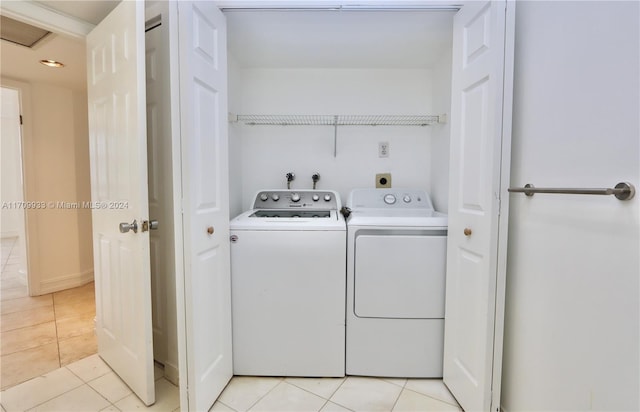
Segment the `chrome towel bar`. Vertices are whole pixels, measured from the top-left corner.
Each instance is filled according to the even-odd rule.
[[[625,182],[620,182],[613,188],[597,188],[593,189],[575,188],[538,188],[531,184],[527,184],[523,187],[516,187],[508,188],[508,192],[523,193],[527,196],[532,196],[536,193],[565,194],[576,194],[599,195],[613,195],[620,200],[629,200],[633,198],[635,194],[635,188],[631,183]]]

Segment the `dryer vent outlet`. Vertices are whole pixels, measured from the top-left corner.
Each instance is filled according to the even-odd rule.
[[[379,173],[381,174],[376,174],[376,188],[391,188],[391,174],[389,173]]]

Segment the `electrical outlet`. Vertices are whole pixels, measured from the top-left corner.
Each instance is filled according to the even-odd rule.
[[[387,142],[379,142],[378,147],[378,154],[380,158],[384,158],[389,157],[389,143]]]
[[[391,174],[389,173],[379,173],[381,174],[376,174],[376,188],[391,188]]]

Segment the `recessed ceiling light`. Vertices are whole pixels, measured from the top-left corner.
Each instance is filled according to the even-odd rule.
[[[45,60],[40,60],[40,63],[46,66],[56,68],[61,68],[65,66],[63,63],[53,60],[43,59]]]

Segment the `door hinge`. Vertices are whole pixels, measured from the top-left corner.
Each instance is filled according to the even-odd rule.
[[[23,125],[23,116],[21,115],[19,116],[20,124],[21,125]]]

